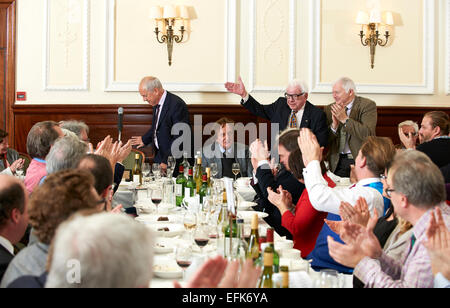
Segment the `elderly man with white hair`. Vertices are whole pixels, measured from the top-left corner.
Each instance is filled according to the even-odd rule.
[[[330,171],[341,177],[350,177],[351,165],[355,165],[355,160],[362,145],[368,136],[375,136],[376,132],[377,116],[377,110],[376,103],[369,99],[363,97],[357,96],[355,83],[350,78],[342,77],[333,85],[333,97],[335,102],[329,105],[325,109],[329,131],[329,147],[328,158]]]
[[[280,131],[290,128],[309,128],[316,136],[321,146],[326,147],[328,143],[328,131],[325,114],[321,109],[311,104],[308,100],[308,87],[306,83],[295,79],[290,82],[287,87],[284,96],[279,98],[273,104],[263,105],[256,101],[246,90],[241,77],[237,83],[226,82],[225,87],[230,92],[242,96],[241,105],[255,115],[270,121],[273,124],[278,124]]]

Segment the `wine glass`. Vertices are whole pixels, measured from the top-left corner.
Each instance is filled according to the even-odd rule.
[[[217,163],[211,163],[210,165],[211,171],[211,173],[213,177],[214,179],[218,173],[218,167]]]
[[[232,172],[235,176],[235,182],[237,178],[237,176],[240,172],[240,167],[239,163],[233,163],[232,166]]]
[[[158,205],[162,202],[163,198],[163,192],[162,188],[158,187],[154,187],[150,190],[152,203],[156,206],[156,212],[158,215]]]
[[[155,177],[155,181],[157,179],[159,179],[161,172],[161,167],[159,163],[153,163],[152,167],[152,171]]]
[[[183,272],[183,280],[185,280],[185,272],[188,267],[192,264],[192,261],[193,257],[191,245],[188,245],[184,243],[181,243],[176,246],[175,251],[175,256],[178,266],[180,266]]]
[[[199,224],[195,230],[194,233],[194,240],[197,245],[198,247],[199,245],[202,255],[203,253],[203,248],[208,244],[209,240],[209,233],[208,226],[205,224]]]
[[[167,177],[172,178],[174,170],[175,170],[176,162],[175,158],[173,156],[169,156],[167,162]]]
[[[191,238],[192,240],[192,231],[196,228],[197,224],[197,215],[188,210],[188,211],[185,212],[183,219],[183,224],[186,230],[188,231]]]
[[[144,163],[142,166],[142,171],[143,179],[144,183],[149,183],[150,181],[149,177],[151,172],[150,165],[149,163]]]

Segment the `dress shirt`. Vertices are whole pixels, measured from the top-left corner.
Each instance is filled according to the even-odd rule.
[[[435,276],[434,283],[434,288],[450,288],[450,281],[445,278],[441,273],[439,273]]]
[[[156,133],[159,123],[161,114],[162,114],[163,106],[167,95],[167,91],[164,91],[164,92],[158,104],[159,107],[157,113],[158,111],[158,119],[155,127],[154,134],[154,140],[156,148],[160,149],[159,148],[158,142],[157,138]]]
[[[426,231],[430,220],[430,216],[433,211],[429,210],[417,221],[412,230],[416,240],[413,246],[411,242],[407,246],[402,259],[398,260],[392,258],[388,256],[383,252],[379,259],[373,259],[366,257],[359,262],[355,269],[354,274],[369,288],[432,288],[434,285],[434,279],[431,266],[431,261],[427,250],[423,243],[427,240]],[[446,204],[439,207],[441,208],[445,224],[450,227],[450,209]]]
[[[347,134],[347,138],[343,152],[340,154],[351,154],[351,151],[349,147],[348,140],[348,136]],[[352,108],[354,103],[354,98],[349,105],[348,103],[347,107],[346,105],[347,111],[347,116],[350,117],[351,111]],[[337,132],[338,131],[334,129],[332,125],[330,127],[333,133],[336,134]]]
[[[2,246],[12,254],[10,255],[14,255],[14,247],[10,242],[9,240],[1,236],[0,237],[0,245]]]
[[[338,186],[334,188],[329,187],[327,181],[323,178],[319,161],[311,161],[303,171],[303,174],[306,188],[309,194],[310,201],[314,208],[318,211],[328,212],[334,214],[339,215],[339,208],[342,201],[347,202],[353,206],[356,204],[357,200],[361,197],[365,197],[370,211],[373,215],[373,211],[375,208],[380,216],[384,211],[384,201],[382,196],[379,191],[371,187],[366,186],[375,182],[380,182],[380,178],[368,178],[360,180],[357,184],[347,187]]]

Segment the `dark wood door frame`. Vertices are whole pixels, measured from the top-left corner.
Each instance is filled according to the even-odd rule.
[[[6,9],[7,13],[6,26],[6,33],[4,33],[6,41],[6,59],[4,68],[5,92],[2,93],[3,97],[4,105],[2,109],[3,117],[2,121],[3,125],[2,129],[6,129],[10,136],[10,143],[14,143],[14,123],[13,108],[15,101],[16,82],[15,78],[16,74],[16,0],[0,0],[0,8]],[[14,147],[15,143],[10,145]]]

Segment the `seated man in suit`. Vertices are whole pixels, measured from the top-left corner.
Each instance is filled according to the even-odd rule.
[[[247,146],[240,143],[234,142],[235,129],[233,120],[225,118],[221,118],[215,123],[220,127],[216,133],[216,137],[215,142],[209,144],[205,143],[202,153],[202,163],[203,167],[211,167],[211,164],[216,163],[218,172],[216,176],[217,178],[227,177],[234,178],[234,174],[232,172],[232,163],[239,163],[240,169],[240,176],[245,177],[251,177],[253,169],[251,163],[249,151]]]
[[[241,78],[238,83],[226,83],[225,86],[228,91],[242,97],[241,104],[254,115],[261,117],[279,125],[279,130],[282,131],[288,128],[310,128],[316,136],[321,146],[326,147],[328,142],[328,132],[325,113],[320,109],[307,101],[308,97],[308,88],[306,83],[296,80],[292,80],[287,86],[285,95],[270,105],[263,105],[259,103],[250,95],[247,92]]]
[[[419,132],[419,145],[416,147],[413,137],[407,136],[400,136],[402,143],[409,149],[416,149],[424,153],[440,168],[447,166],[450,162],[450,136],[449,138],[450,124],[449,115],[442,111],[433,111],[425,114],[422,120]]]
[[[0,259],[0,282],[8,266],[15,254],[13,245],[17,244],[24,235],[28,225],[28,213],[27,211],[28,195],[23,184],[19,180],[7,175],[0,175]]]
[[[8,139],[8,133],[0,129],[0,173],[3,174],[14,175],[17,170],[22,168],[24,164],[24,160],[19,158],[19,154],[14,150],[9,148]]]
[[[356,87],[353,81],[349,78],[343,77],[336,82],[333,87],[333,97],[336,101],[325,108],[329,130],[329,145],[328,158],[330,171],[341,177],[350,177],[351,165],[355,165],[355,160],[362,145],[369,136],[375,136],[376,132],[377,116],[377,108],[375,103],[371,100],[356,95]],[[318,140],[321,146],[320,140]]]
[[[305,188],[304,184],[298,181],[288,168],[289,157],[292,152],[298,148],[297,140],[299,133],[299,129],[287,129],[278,136],[278,151],[281,167],[276,173],[272,171],[269,161],[269,153],[268,149],[260,140],[256,140],[251,146],[250,149],[252,156],[252,162],[254,170],[254,179],[252,182],[252,186],[255,190],[257,194],[256,201],[259,204],[253,208],[256,210],[265,212],[270,215],[264,219],[280,236],[285,236],[289,239],[293,239],[291,233],[282,226],[281,215],[279,209],[268,200],[268,194],[267,187],[276,192],[280,185],[292,195],[292,204],[297,204],[298,201]]]
[[[179,153],[172,153],[172,145],[179,137],[187,138],[190,143],[191,140],[190,135],[188,139],[186,130],[190,130],[190,123],[189,112],[186,103],[180,97],[165,90],[159,80],[154,77],[144,77],[140,83],[139,88],[139,92],[145,102],[148,102],[153,108],[153,116],[151,128],[145,135],[132,137],[132,145],[141,148],[148,145],[153,145],[154,163],[160,163],[162,171],[167,171],[167,160],[169,156],[173,156],[179,161],[182,157],[183,149],[179,149]],[[181,131],[177,134],[172,134],[172,129],[176,124]],[[175,168],[174,176],[178,175],[178,167]]]

